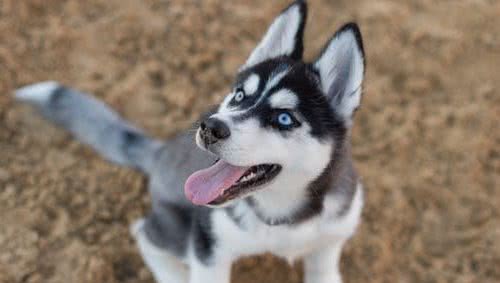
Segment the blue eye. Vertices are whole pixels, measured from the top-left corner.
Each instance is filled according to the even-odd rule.
[[[293,124],[293,120],[290,114],[286,113],[281,113],[280,115],[279,113],[278,120],[279,124],[283,125],[284,126],[291,126]]]
[[[236,102],[241,102],[245,97],[245,95],[243,91],[239,90],[238,90],[234,98]]]

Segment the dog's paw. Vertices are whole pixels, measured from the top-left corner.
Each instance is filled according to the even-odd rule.
[[[62,86],[58,82],[54,81],[47,81],[45,82],[41,82],[25,86],[16,90],[14,94],[16,99],[21,101],[39,104],[43,104],[48,102],[51,98],[55,91]]]

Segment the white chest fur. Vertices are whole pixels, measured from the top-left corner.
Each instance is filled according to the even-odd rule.
[[[342,241],[352,236],[359,222],[362,204],[362,190],[360,184],[348,211],[341,216],[337,216],[340,200],[333,197],[326,197],[323,213],[301,224],[292,226],[285,225],[275,226],[270,226],[260,221],[250,208],[244,204],[238,206],[234,211],[234,217],[230,217],[225,210],[218,211],[213,214],[213,227],[217,237],[216,256],[235,258],[268,252],[292,260],[303,256],[319,248],[332,244],[336,241]]]

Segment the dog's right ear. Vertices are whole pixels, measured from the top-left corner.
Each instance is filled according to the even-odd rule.
[[[307,5],[305,0],[297,0],[282,12],[274,21],[269,28],[263,39],[252,53],[244,65],[241,69],[245,69],[253,66],[266,60],[283,56],[288,56],[295,60],[301,60],[302,58],[304,46],[303,45],[303,37],[305,25],[307,18]]]

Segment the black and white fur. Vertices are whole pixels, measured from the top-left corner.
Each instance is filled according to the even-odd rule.
[[[87,95],[53,82],[38,83],[19,89],[16,94],[17,99],[36,105],[45,117],[66,129],[83,142],[91,146],[110,161],[139,169],[149,176],[149,189],[152,196],[152,209],[149,215],[133,224],[131,230],[137,242],[145,262],[158,282],[167,283],[230,282],[231,263],[242,256],[270,252],[290,260],[303,258],[305,263],[305,283],[336,283],[342,281],[339,271],[339,262],[342,246],[354,233],[359,222],[363,200],[362,187],[352,165],[349,136],[354,113],[360,104],[364,71],[364,55],[361,35],[356,24],[347,24],[334,35],[314,62],[305,64],[302,60],[304,30],[307,12],[306,1],[296,1],[276,18],[262,40],[239,71],[233,89],[216,110],[206,116],[225,124],[231,136],[208,144],[199,131],[195,138],[189,133],[182,133],[167,141],[155,140],[125,121],[101,102]],[[195,206],[186,200],[182,189],[188,176],[195,171],[210,166],[217,158],[238,166],[251,166],[261,164],[279,164],[282,170],[271,182],[219,205]],[[275,117],[285,111],[293,120],[292,125],[281,126]]]

